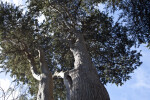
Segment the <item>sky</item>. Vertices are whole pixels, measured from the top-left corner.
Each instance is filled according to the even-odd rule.
[[[142,52],[141,52],[143,56],[142,55],[141,60],[143,63],[139,68],[134,71],[135,72],[131,74],[132,78],[123,84],[125,85],[117,87],[116,85],[112,84],[107,84],[107,86],[106,87],[110,96],[111,100],[150,100],[150,80],[149,82],[150,78],[150,49],[149,49],[145,47],[147,46],[143,45],[137,50],[142,50]]]
[[[143,56],[141,58],[141,62],[142,60],[143,64],[131,74],[132,78],[126,82],[125,82],[123,86],[118,86],[118,87],[114,84],[108,84],[105,86],[109,94],[111,100],[150,100],[150,68],[150,49],[146,48],[146,45],[141,45],[139,49],[138,47],[139,52],[141,50],[143,51],[141,52]],[[1,87],[6,91],[11,83],[12,79],[11,77],[10,79],[9,72],[6,76],[5,73],[0,73],[0,87]],[[5,1],[19,5],[23,3],[23,1],[21,0],[0,0],[1,1]],[[10,100],[11,100],[11,98],[7,99]],[[42,19],[41,17],[40,19]]]

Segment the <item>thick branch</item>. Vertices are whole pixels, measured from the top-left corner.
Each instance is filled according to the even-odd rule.
[[[58,72],[56,71],[53,76],[53,79],[55,77],[59,77],[64,78],[64,73],[66,72],[60,71],[62,72]]]
[[[40,75],[41,74],[38,74],[35,64],[36,63],[32,60],[28,59],[28,61],[29,61],[31,66],[30,67],[31,72],[33,77],[37,80],[40,81],[41,80]]]
[[[27,52],[25,52],[25,53],[28,58],[28,60],[30,64],[30,68],[32,75],[36,80],[40,81],[41,80],[40,75],[41,74],[38,74],[36,66],[34,59],[31,55],[32,54],[30,54]]]
[[[30,68],[32,75],[36,80],[40,81],[41,79],[41,75],[36,73],[35,69],[32,65]]]
[[[49,69],[46,61],[45,60],[45,54],[43,50],[41,49],[38,50],[39,53],[40,65],[42,73],[46,73],[44,74],[49,73]]]

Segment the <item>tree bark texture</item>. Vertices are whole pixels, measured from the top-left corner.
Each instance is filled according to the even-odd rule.
[[[76,41],[72,47],[71,45],[71,50],[74,56],[75,61],[74,64],[74,69],[69,71],[64,74],[64,83],[66,87],[67,91],[67,100],[110,100],[109,96],[106,89],[101,83],[98,76],[96,69],[93,65],[89,54],[86,48],[86,46],[84,42],[84,39],[82,34],[77,34],[76,37],[77,38]]]
[[[28,59],[31,65],[31,69],[32,75],[35,79],[39,81],[39,85],[37,97],[37,100],[54,100],[53,95],[53,82],[52,75],[48,68],[47,62],[46,62],[44,57],[45,57],[43,50],[39,50],[40,65],[41,69],[41,74],[38,74],[35,63],[34,58],[28,53],[25,54],[28,56]]]
[[[41,80],[39,82],[39,87],[37,96],[37,100],[54,100],[53,95],[53,85],[52,74],[50,73],[48,74],[44,75],[46,74],[41,74]]]

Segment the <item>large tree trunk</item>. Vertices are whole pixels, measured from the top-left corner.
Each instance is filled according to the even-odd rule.
[[[75,61],[74,64],[74,69],[69,71],[65,73],[64,78],[64,82],[67,89],[67,100],[110,100],[107,91],[103,85],[101,83],[98,76],[96,69],[93,65],[89,54],[86,48],[86,46],[84,42],[84,39],[82,34],[76,34],[76,41],[72,47],[71,45],[71,50],[74,56]]]
[[[31,65],[31,71],[34,78],[39,81],[39,85],[37,97],[37,100],[54,100],[53,95],[53,82],[52,75],[48,68],[48,66],[46,62],[44,57],[45,57],[43,50],[39,50],[40,65],[41,69],[41,74],[38,74],[36,67],[36,65],[34,59],[30,54],[30,53],[27,52],[28,59]]]
[[[47,62],[46,62],[44,57],[45,57],[44,51],[40,49],[39,52],[40,63],[41,69],[42,74],[40,76],[41,80],[40,78],[39,84],[39,88],[37,98],[37,100],[54,100],[53,95],[53,82],[52,75],[48,68]]]
[[[52,75],[51,73],[47,74],[41,74],[41,80],[39,82],[39,87],[37,96],[37,100],[54,100],[53,95],[53,88]]]

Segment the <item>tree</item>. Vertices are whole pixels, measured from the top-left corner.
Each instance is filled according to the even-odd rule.
[[[150,43],[150,17],[149,18],[150,12],[150,1],[146,0],[137,0],[135,1],[130,0],[122,2],[122,4],[123,6],[119,8],[123,9],[124,13],[122,16],[127,16],[128,18],[128,20],[126,20],[128,23],[128,30],[132,31],[133,32],[131,33],[135,35],[132,37],[137,37],[138,41],[139,44],[144,43]]]
[[[24,15],[22,15],[22,11],[17,7],[13,7],[12,5],[9,5],[1,3],[1,7],[0,9],[1,13],[0,17],[1,21],[1,38],[0,36],[2,50],[2,54],[1,58],[3,62],[3,68],[8,68],[7,72],[8,71],[11,71],[12,75],[16,75],[16,76],[18,80],[22,80],[25,82],[27,81],[27,83],[32,84],[26,80],[30,77],[31,72],[32,73],[32,75],[35,79],[39,81],[39,88],[37,100],[49,100],[53,99],[53,88],[52,77],[52,73],[50,72],[48,67],[51,66],[52,63],[48,65],[46,61],[45,54],[46,52],[42,49],[50,50],[46,48],[42,44],[40,40],[35,38],[40,38],[39,27],[37,22],[28,12]],[[49,60],[52,57],[48,57]],[[40,72],[38,69],[41,68]],[[41,72],[43,74],[38,74]],[[30,69],[31,71],[30,73],[29,71]],[[48,79],[44,78],[48,77]],[[47,53],[49,52],[48,50]],[[52,55],[47,55],[50,56]],[[49,96],[44,96],[47,95]]]
[[[148,43],[150,42],[149,38],[150,40],[150,22],[149,24],[150,19],[149,14],[150,16],[150,1],[148,0],[120,0],[120,1],[117,5],[113,6],[113,10],[111,9],[110,8],[111,5],[109,3],[107,6],[108,9],[114,12],[115,11],[119,9],[120,10],[122,10],[122,13],[120,15],[120,19],[121,17],[123,21],[127,27],[129,32],[131,33],[129,35],[133,38],[138,42],[138,44],[144,43]]]
[[[124,81],[128,80],[130,78],[129,74],[141,64],[140,59],[141,54],[136,52],[136,50],[131,50],[131,48],[135,42],[128,34],[128,28],[124,26],[119,23],[113,23],[112,19],[106,14],[101,12],[95,8],[96,4],[100,2],[96,0],[92,1],[78,0],[74,1],[64,0],[66,1],[60,0],[40,0],[42,1],[35,0],[31,0],[28,7],[29,11],[23,15],[21,10],[17,7],[1,3],[0,11],[2,12],[0,16],[2,21],[0,25],[1,29],[0,41],[2,49],[1,56],[1,61],[3,64],[2,68],[7,71],[10,71],[12,75],[16,75],[18,80],[23,82],[29,84],[31,88],[31,93],[33,93],[33,89],[36,82],[30,74],[31,72],[35,79],[39,80],[39,76],[40,76],[38,96],[39,100],[51,100],[49,97],[53,97],[52,88],[47,88],[52,86],[52,75],[57,71],[65,71],[64,78],[64,83],[66,87],[67,91],[67,99],[72,100],[109,100],[109,97],[107,91],[101,83],[105,84],[109,82],[118,84],[122,85]],[[40,15],[41,13],[45,15],[47,19],[43,23],[39,25],[37,21],[36,17]],[[61,85],[63,80],[54,78],[54,83],[58,82],[61,84],[55,85],[55,90],[57,95],[59,88],[64,89]],[[44,96],[40,98],[40,93],[44,95]],[[48,97],[49,93],[52,93]]]
[[[0,88],[0,99],[3,100],[11,100],[9,99],[16,100],[27,100],[30,98],[27,98],[28,94],[27,93],[27,89],[24,88],[23,84],[19,84],[16,82],[14,83],[13,81],[8,88],[6,91],[1,85]]]

